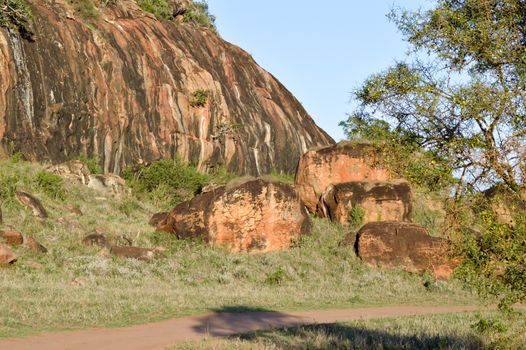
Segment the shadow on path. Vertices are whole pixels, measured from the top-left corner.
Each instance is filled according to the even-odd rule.
[[[208,336],[228,336],[234,334],[244,333],[256,330],[265,330],[278,328],[286,326],[298,326],[307,322],[306,318],[290,315],[284,313],[258,308],[254,308],[243,306],[234,306],[232,307],[224,307],[213,310],[214,314],[204,316],[199,319],[199,323],[192,327],[194,331]]]

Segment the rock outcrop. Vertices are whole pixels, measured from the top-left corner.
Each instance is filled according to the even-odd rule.
[[[80,154],[99,156],[105,172],[118,173],[128,165],[145,164],[158,159],[177,157],[196,164],[201,171],[224,165],[232,173],[257,175],[275,169],[290,173],[294,171],[300,155],[309,148],[333,143],[332,139],[316,125],[301,105],[283,85],[259,66],[248,53],[222,39],[212,31],[176,21],[160,21],[139,9],[133,1],[121,0],[115,6],[101,7],[101,17],[86,19],[75,13],[67,1],[46,1],[28,0],[33,10],[33,41],[24,40],[17,34],[0,29],[0,154],[7,156],[10,149],[20,150],[28,160],[63,162]]]
[[[259,179],[244,183],[232,188],[222,187],[199,195],[190,201],[180,204],[171,211],[163,222],[158,223],[158,228],[172,233],[179,238],[200,238],[209,243],[224,246],[233,252],[267,252],[290,248],[294,241],[301,235],[310,232],[310,220],[299,197],[291,186],[275,182],[269,182]]]
[[[318,201],[329,185],[334,184],[357,181],[388,181],[391,177],[388,171],[379,167],[374,166],[377,157],[373,147],[367,143],[341,142],[335,145],[311,150],[301,156],[297,170],[295,182],[296,186],[301,198],[311,213],[316,212]]]
[[[409,221],[412,210],[412,191],[410,185],[404,181],[394,181],[390,182],[349,182],[330,185],[323,194],[318,205],[318,216],[329,218],[333,221],[343,224],[348,224],[350,212],[353,208],[360,209],[363,213],[363,224],[376,221]]]
[[[81,184],[94,189],[102,193],[114,196],[114,197],[121,198],[129,194],[130,190],[126,185],[125,180],[119,176],[114,174],[92,174],[87,166],[79,160],[73,160],[67,162],[47,167],[47,170],[66,179],[71,182]]]
[[[417,273],[425,271],[432,273],[435,277],[444,279],[450,277],[456,265],[453,261],[448,258],[448,249],[447,242],[443,239],[429,236],[424,228],[415,224],[403,222],[373,222],[363,226],[358,233],[354,247],[359,258],[369,264],[392,268],[401,266],[407,271]]]

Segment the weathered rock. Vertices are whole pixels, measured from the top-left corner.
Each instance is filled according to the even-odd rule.
[[[0,238],[3,238],[6,244],[13,246],[18,246],[23,244],[24,240],[22,233],[12,230],[8,230],[10,231],[0,231]]]
[[[24,244],[25,246],[33,252],[38,253],[47,253],[48,251],[46,247],[45,247],[34,239],[35,238],[29,237],[25,237]]]
[[[85,164],[77,160],[73,160],[61,164],[48,166],[47,170],[68,180],[74,183],[85,185],[100,192],[109,194],[118,197],[122,197],[130,193],[130,189],[126,185],[125,180],[119,176],[114,174],[92,174]]]
[[[113,174],[96,174],[94,175],[90,175],[88,186],[89,187],[99,191],[105,193],[112,195],[116,197],[121,198],[131,193],[131,190],[127,187],[124,179],[117,175]]]
[[[229,171],[244,174],[268,173],[272,168],[289,173],[294,171],[300,155],[309,148],[333,143],[332,139],[317,126],[302,106],[282,84],[260,67],[248,53],[222,39],[211,30],[171,21],[160,21],[140,10],[134,1],[118,1],[115,6],[100,7],[100,18],[85,18],[76,15],[68,1],[27,0],[31,4],[35,24],[33,42],[26,41],[12,31],[0,29],[0,154],[7,155],[10,145],[22,152],[27,160],[62,162],[82,154],[99,156],[104,172],[120,173],[126,166],[150,163],[155,160],[178,158],[197,165],[200,171],[224,165]],[[205,91],[207,96],[205,103],[194,103],[194,92]]]
[[[88,185],[90,181],[90,177],[91,173],[87,166],[82,162],[78,160],[72,160],[64,163],[48,166],[46,170],[62,177],[65,179],[78,184]]]
[[[234,252],[269,252],[289,248],[295,240],[302,234],[308,233],[310,228],[310,220],[299,197],[291,186],[275,182],[269,182],[259,179],[244,183],[232,188],[222,187],[211,192],[204,193],[187,202],[180,204],[171,211],[165,221],[157,225],[162,229],[174,234],[179,238],[189,238],[198,237],[207,242],[224,246]]]
[[[448,243],[443,239],[429,236],[424,228],[415,224],[404,222],[372,222],[363,226],[358,233],[355,244],[355,250],[360,259],[367,263],[392,268],[401,266],[407,271],[417,273],[427,271],[438,278],[450,278],[456,265],[448,256]]]
[[[111,254],[122,257],[127,258],[131,258],[143,261],[150,261],[155,258],[156,252],[154,249],[136,247],[124,246],[112,246],[110,250]]]
[[[315,213],[320,197],[330,184],[334,184],[357,181],[388,181],[391,177],[387,170],[379,167],[373,167],[377,159],[374,149],[369,143],[340,142],[336,145],[311,150],[301,156],[297,170],[295,182],[298,193],[310,212]]]
[[[2,244],[0,244],[0,264],[11,264],[17,261],[17,256],[6,246]]]
[[[347,224],[349,220],[350,211],[354,208],[359,208],[363,211],[364,217],[363,224],[376,221],[409,221],[412,210],[412,191],[410,185],[404,181],[394,181],[390,182],[349,182],[330,185],[321,197],[317,212],[320,217],[329,217],[332,221]]]
[[[30,194],[21,191],[16,193],[16,197],[21,204],[32,211],[33,215],[43,219],[47,219],[48,215],[46,210],[38,199]]]
[[[161,223],[163,223],[166,219],[168,215],[168,213],[166,212],[162,212],[160,213],[155,213],[151,218],[149,222],[149,225],[156,227],[160,227]]]
[[[109,243],[105,235],[104,234],[96,233],[91,233],[86,236],[82,239],[82,243],[87,246],[92,246],[107,247]]]

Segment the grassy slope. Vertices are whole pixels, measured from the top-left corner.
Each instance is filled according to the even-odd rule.
[[[62,201],[42,193],[32,180],[40,166],[23,162],[15,164],[8,161],[0,163],[0,175],[19,174],[18,188],[27,190],[40,198],[50,213],[50,219],[41,222],[13,201],[4,204],[4,228],[11,227],[33,236],[50,250],[48,254],[34,254],[22,247],[15,249],[20,259],[14,266],[0,268],[0,311],[0,337],[21,336],[48,330],[81,328],[92,326],[118,326],[141,323],[190,314],[229,309],[262,308],[271,310],[316,309],[406,304],[418,305],[473,304],[475,298],[454,282],[434,282],[424,288],[423,278],[400,271],[384,271],[368,267],[360,262],[349,247],[339,247],[338,243],[346,233],[344,228],[316,219],[313,236],[303,237],[291,251],[258,255],[230,254],[218,247],[212,248],[197,242],[177,240],[165,233],[156,233],[147,223],[151,214],[158,210],[154,204],[132,198],[116,200],[80,185],[66,184],[66,198]],[[167,258],[148,263],[111,257],[97,249],[81,246],[80,241],[85,234],[98,227],[117,240],[124,240],[119,236],[125,236],[138,246],[166,248]],[[78,217],[64,209],[70,205],[78,206],[84,214]],[[71,285],[74,279],[80,280],[83,286]]]
[[[174,350],[195,349],[233,350],[296,349],[308,349],[312,350],[323,349],[459,349],[501,348],[506,349],[517,349],[526,347],[526,335],[515,338],[510,342],[495,344],[491,338],[477,332],[472,326],[479,318],[476,313],[432,315],[356,321],[352,322],[337,324],[305,326],[297,328],[258,332],[243,335],[226,339],[207,339],[202,341],[185,343],[170,349]],[[483,317],[491,317],[490,313],[484,313]]]

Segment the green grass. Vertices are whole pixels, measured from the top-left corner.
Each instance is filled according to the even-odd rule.
[[[431,315],[365,320],[335,324],[303,326],[296,328],[256,332],[223,339],[208,338],[202,341],[184,343],[171,349],[175,350],[194,349],[213,349],[217,350],[228,349],[258,350],[269,349],[336,349],[477,349],[486,348],[517,349],[526,347],[526,335],[524,334],[506,343],[495,343],[491,338],[477,332],[473,326],[481,316],[476,313]],[[492,317],[493,313],[483,313],[483,317]]]
[[[386,271],[365,266],[355,255],[352,248],[338,245],[347,232],[340,226],[321,220],[315,220],[313,235],[302,237],[290,251],[265,254],[231,254],[218,247],[210,247],[198,241],[181,241],[168,234],[156,232],[147,224],[151,215],[160,209],[153,201],[130,197],[118,200],[83,186],[64,182],[65,198],[57,198],[35,184],[34,177],[44,169],[40,166],[24,162],[2,161],[0,165],[0,176],[16,178],[15,187],[29,192],[41,199],[51,218],[45,221],[36,218],[13,200],[3,202],[4,228],[13,228],[32,236],[49,249],[49,254],[35,254],[22,247],[14,249],[20,260],[12,266],[0,268],[0,311],[0,337],[22,336],[48,330],[71,329],[98,326],[123,326],[212,311],[219,308],[262,308],[276,310],[318,309],[408,304],[415,305],[473,304],[476,299],[471,293],[463,290],[458,282],[433,281],[424,285],[424,278],[398,270]],[[104,231],[116,242],[132,241],[135,246],[164,247],[166,258],[149,263],[112,257],[100,249],[81,246],[81,239],[95,228]],[[84,214],[78,217],[66,209],[72,206],[78,207]],[[71,285],[74,279],[82,281],[84,286]]]

